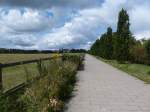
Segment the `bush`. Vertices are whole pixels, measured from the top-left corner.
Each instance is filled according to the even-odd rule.
[[[82,60],[80,55],[65,55],[63,61],[58,59],[56,60],[52,60],[47,66],[49,67],[45,67],[47,72],[46,71],[47,75],[42,75],[43,77],[38,80],[37,80],[31,85],[26,88],[25,92],[20,99],[20,103],[24,104],[23,105],[23,107],[22,112],[59,112],[63,109],[64,105],[64,102],[70,97],[74,87],[74,85],[76,81],[76,75],[75,75],[79,65],[80,64]]]
[[[9,97],[9,95],[4,95],[1,91],[0,94],[0,112],[10,112],[11,109],[11,112],[21,112],[19,111],[24,112],[22,110],[22,106],[23,106],[21,102],[18,100],[21,94],[22,94],[22,90],[21,90],[17,92],[13,94],[12,93]]]

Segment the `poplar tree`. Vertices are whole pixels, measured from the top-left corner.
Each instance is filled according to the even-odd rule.
[[[112,33],[112,29],[113,28],[109,27],[107,28],[107,32],[106,36],[107,34],[106,38],[105,49],[106,57],[104,58],[111,59],[112,59],[113,53],[113,44]]]
[[[126,10],[122,9],[119,13],[118,19],[117,30],[117,35],[115,45],[114,44],[115,49],[114,53],[117,60],[120,61],[125,61],[129,60],[130,54],[129,50],[130,50],[131,43],[132,43],[131,41],[133,40],[132,37],[130,30],[129,15],[128,15]]]
[[[91,51],[90,49],[91,54],[95,55],[99,55],[100,51],[99,46],[99,40],[98,38],[92,46],[91,47]]]
[[[103,35],[102,33],[102,36],[100,38],[100,43],[99,41],[100,47],[99,45],[100,52],[100,56],[104,58],[106,58],[106,44],[105,46],[106,42],[106,36],[107,36],[105,32]]]

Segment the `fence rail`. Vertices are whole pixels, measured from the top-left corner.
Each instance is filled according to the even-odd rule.
[[[39,62],[41,63],[43,61],[55,59],[57,57],[50,57],[46,58],[43,58],[31,60],[23,61],[16,62],[3,64],[1,62],[0,65],[0,90],[3,90],[3,68],[11,67],[19,65],[27,64]],[[27,84],[23,83],[21,84],[20,84],[9,90],[4,93],[8,94],[14,92],[19,89],[25,86]],[[60,58],[62,57],[61,55]]]
[[[28,85],[26,83],[22,83],[18,85],[4,92],[4,93],[6,96],[10,95],[14,93],[16,93],[16,91],[20,90],[22,88],[26,87]]]

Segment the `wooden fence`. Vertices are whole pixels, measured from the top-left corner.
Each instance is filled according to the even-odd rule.
[[[39,62],[40,63],[43,61],[55,59],[57,57],[50,57],[48,58],[43,58],[31,60],[17,62],[9,63],[4,64],[0,63],[0,90],[3,90],[3,69],[9,67],[11,67],[19,65],[27,64]],[[8,93],[15,92],[16,90],[25,86],[25,83],[21,83],[23,84],[20,84],[17,86],[5,92]],[[61,55],[60,58],[62,57]]]

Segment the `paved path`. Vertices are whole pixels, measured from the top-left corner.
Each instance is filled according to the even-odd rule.
[[[89,55],[86,55],[85,68],[85,70],[78,73],[79,82],[78,82],[76,87],[77,91],[75,91],[75,97],[73,97],[68,105],[68,109],[67,112],[150,112],[150,85],[147,85],[143,82],[125,73],[114,68],[109,65],[104,63]]]

